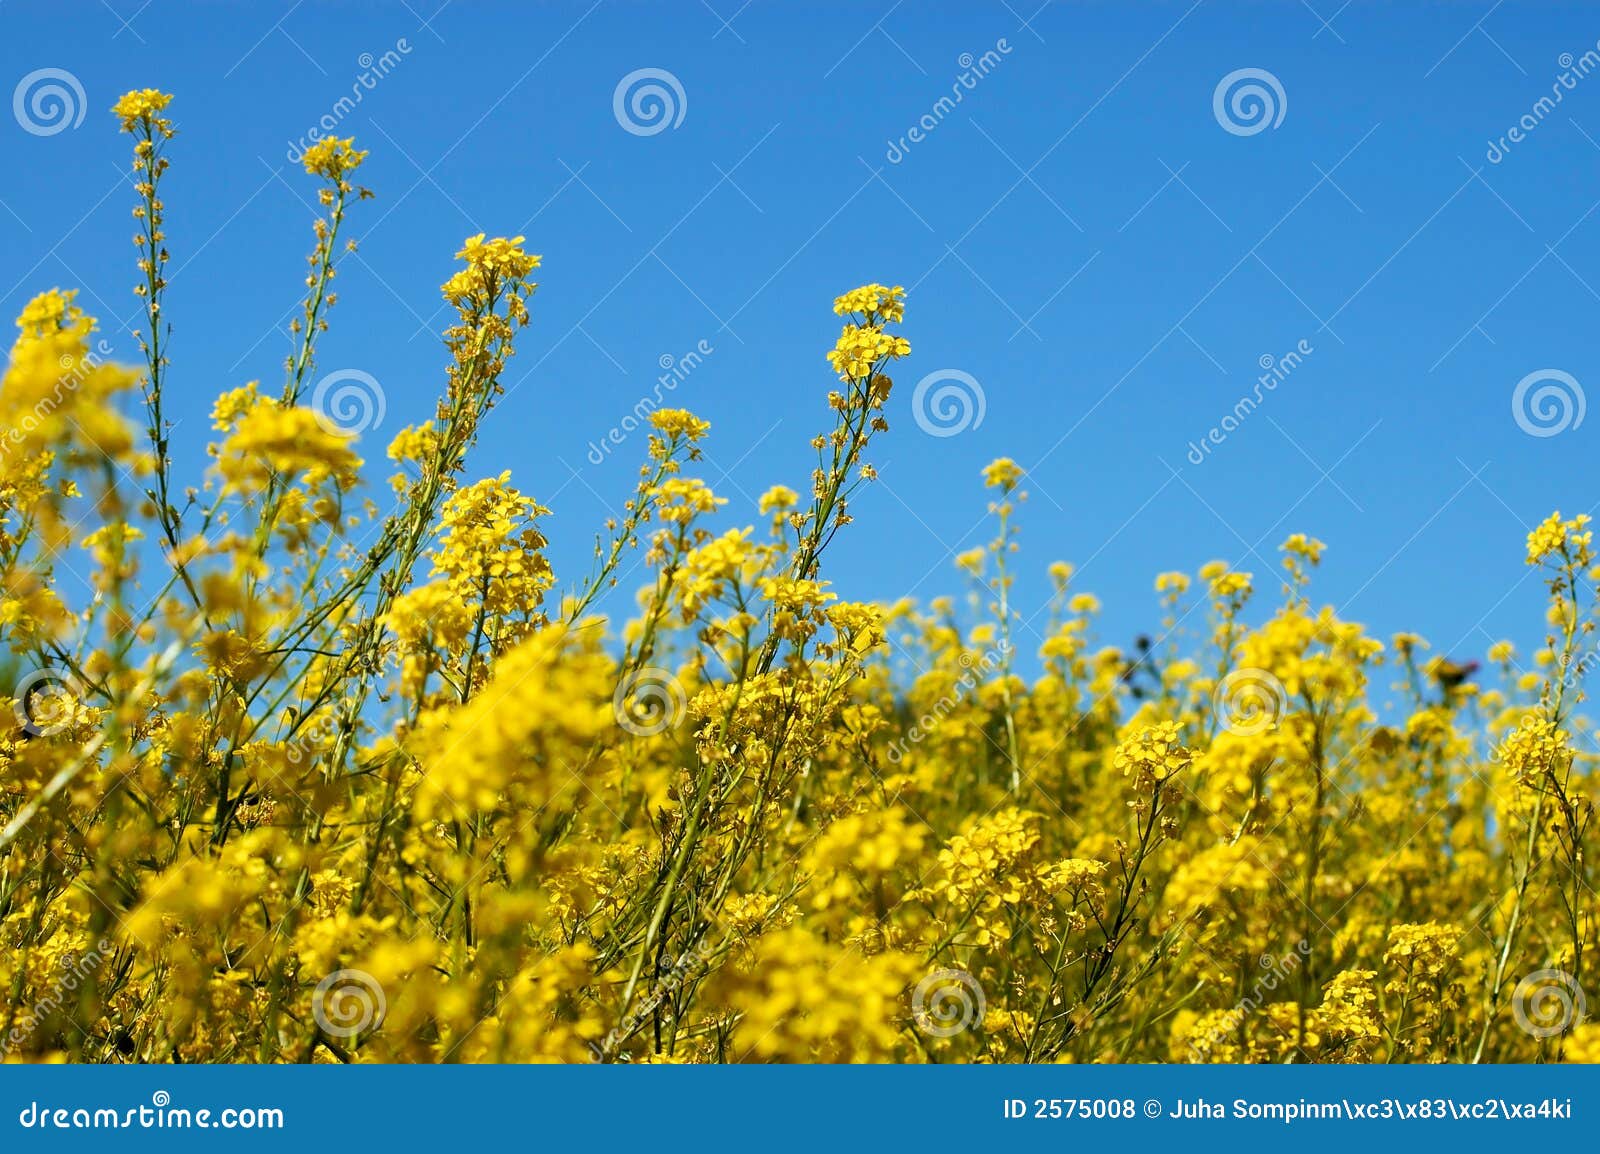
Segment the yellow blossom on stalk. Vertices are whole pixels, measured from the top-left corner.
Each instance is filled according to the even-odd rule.
[[[1176,723],[1164,722],[1143,729],[1117,747],[1112,763],[1123,775],[1134,779],[1136,786],[1162,783],[1187,769],[1193,761],[1193,753],[1181,743],[1179,728]]]
[[[446,502],[440,523],[442,531],[438,547],[433,554],[433,573],[444,575],[457,595],[465,601],[481,600],[494,614],[529,613],[537,608],[554,579],[541,552],[547,542],[533,522],[550,511],[510,486],[508,472],[461,488]]]
[[[842,380],[855,381],[865,379],[884,363],[910,355],[910,344],[905,338],[886,334],[879,324],[862,325],[846,324],[834,348],[827,353],[827,358]]]
[[[929,888],[948,902],[963,908],[976,901],[978,914],[972,919],[984,938],[996,927],[984,914],[997,908],[998,903],[1022,901],[1028,883],[1020,866],[1031,857],[1040,840],[1039,814],[1009,807],[972,823],[964,832],[953,836],[938,856],[940,872]]]
[[[689,441],[698,441],[710,430],[710,423],[700,419],[686,409],[658,409],[650,415],[650,422],[657,431],[668,436],[679,436]]]
[[[1007,492],[1013,490],[1023,474],[1023,470],[1011,458],[1001,457],[984,467],[982,472],[984,483],[987,487],[1000,488]]]
[[[879,284],[870,284],[853,290],[835,299],[833,307],[836,314],[841,315],[856,313],[867,315],[876,314],[882,321],[899,322],[903,320],[905,289],[899,286],[889,287]]]
[[[691,619],[710,601],[722,595],[732,582],[739,580],[755,554],[749,539],[749,528],[728,531],[688,551],[677,574],[678,588],[684,602],[684,612]]]
[[[584,745],[617,724],[602,678],[609,663],[602,655],[574,648],[560,627],[553,626],[524,641],[501,658],[492,680],[469,703],[458,707],[444,706],[423,715],[411,742],[424,773],[417,789],[415,805],[419,818],[491,813],[504,803],[539,808],[573,792],[580,784],[563,764],[582,764]]]
[[[1585,529],[1592,519],[1583,513],[1574,518],[1564,520],[1558,510],[1527,535],[1527,563],[1536,564],[1563,550],[1571,550],[1578,568],[1592,564],[1592,530]]]
[[[1075,898],[1098,900],[1103,894],[1103,887],[1100,880],[1109,868],[1105,862],[1090,859],[1070,858],[1052,864],[1042,871],[1041,880],[1046,891],[1053,895],[1066,894]]]
[[[899,807],[841,817],[833,823],[805,854],[805,867],[812,876],[812,905],[819,910],[854,899],[859,893],[874,894],[899,865],[918,856],[926,839],[926,828],[907,811]]]
[[[758,502],[758,511],[763,514],[772,513],[781,514],[795,507],[798,502],[798,496],[795,491],[784,485],[774,485],[764,492]]]
[[[870,604],[846,602],[829,606],[826,611],[827,618],[838,631],[851,653],[860,656],[885,642],[884,613],[880,607]]]
[[[1188,590],[1190,586],[1190,579],[1186,573],[1173,571],[1159,574],[1156,579],[1155,584],[1156,592],[1171,593],[1180,595]]]
[[[1281,547],[1283,551],[1306,560],[1314,564],[1320,563],[1322,553],[1326,548],[1324,543],[1303,533],[1296,533],[1287,538]]]
[[[213,429],[223,432],[231,432],[242,418],[256,408],[262,401],[257,382],[252,381],[242,387],[219,394],[213,403],[212,412]]]
[[[1209,579],[1212,596],[1220,600],[1248,596],[1252,591],[1252,575],[1248,573],[1224,571]]]
[[[95,450],[117,458],[127,454],[131,446],[130,428],[110,403],[117,394],[134,386],[135,375],[105,360],[89,345],[96,325],[76,304],[76,291],[51,290],[30,299],[16,320],[20,333],[13,345],[0,387],[0,467],[20,480],[34,468],[37,455],[52,450]]]
[[[733,1060],[837,1062],[882,1061],[896,1052],[905,1013],[904,992],[921,968],[917,958],[895,952],[865,957],[855,948],[826,943],[804,929],[786,929],[763,936],[751,957],[723,973],[714,995],[738,1017],[731,1041]]]
[[[151,87],[141,90],[133,90],[120,97],[114,105],[112,111],[119,118],[123,132],[132,132],[136,123],[146,119],[162,130],[169,124],[158,115],[168,106],[173,97]]]
[[[459,306],[473,301],[485,301],[490,294],[511,284],[522,282],[532,271],[540,266],[542,257],[523,250],[524,237],[485,239],[484,233],[466,239],[463,248],[456,253],[456,259],[466,261],[467,267],[454,274],[441,288],[446,301]]]
[[[1570,755],[1568,748],[1570,734],[1560,728],[1552,721],[1534,714],[1528,714],[1506,737],[1499,748],[1498,755],[1501,762],[1517,781],[1525,781],[1563,770]]]
[[[1408,972],[1430,978],[1436,977],[1455,961],[1461,931],[1457,927],[1430,922],[1425,924],[1401,925],[1394,927],[1389,933],[1389,945],[1383,959],[1388,964],[1403,963]]]
[[[317,412],[305,407],[283,407],[275,401],[259,398],[234,421],[230,435],[214,449],[225,490],[252,493],[262,490],[274,476],[298,478],[312,488],[329,478],[342,487],[353,485],[361,461],[350,448],[353,438],[329,428]]]
[[[367,151],[355,149],[353,138],[328,137],[312,145],[305,150],[301,158],[306,172],[311,175],[324,177],[337,182],[359,167],[368,155]]]
[[[823,583],[810,580],[801,580],[788,577],[765,578],[761,585],[761,593],[778,611],[786,613],[802,613],[836,599],[836,595],[826,591]]]
[[[714,512],[718,507],[727,503],[727,499],[717,497],[703,481],[693,478],[671,477],[660,483],[651,494],[656,499],[657,515],[663,521],[683,524],[701,514]]]

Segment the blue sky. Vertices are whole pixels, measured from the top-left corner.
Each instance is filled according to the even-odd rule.
[[[1523,534],[1552,509],[1590,510],[1598,417],[1535,437],[1512,409],[1517,385],[1535,373],[1573,400],[1600,379],[1594,320],[1600,299],[1600,74],[1580,75],[1600,36],[1600,14],[1576,4],[1085,3],[629,4],[398,4],[6,3],[0,10],[0,78],[9,89],[46,67],[71,73],[88,115],[59,129],[0,118],[11,176],[0,188],[0,287],[8,313],[50,285],[80,286],[119,354],[138,355],[112,319],[134,308],[126,147],[106,109],[124,89],[154,85],[178,94],[168,184],[173,380],[180,476],[201,471],[210,397],[250,379],[278,381],[309,242],[311,182],[286,155],[388,51],[393,62],[337,126],[372,152],[361,176],[378,194],[351,218],[362,250],[340,267],[340,299],[318,368],[367,372],[382,385],[387,411],[366,450],[429,412],[442,380],[440,283],[464,235],[524,233],[545,261],[533,316],[472,470],[500,472],[548,505],[558,575],[582,576],[597,525],[630,491],[642,442],[636,435],[596,466],[588,449],[653,389],[664,359],[712,349],[670,398],[713,422],[706,472],[741,523],[768,484],[806,485],[810,437],[826,423],[833,295],[867,280],[906,285],[912,357],[900,371],[877,461],[883,473],[827,559],[836,589],[849,598],[927,597],[961,589],[950,557],[988,538],[980,466],[1003,453],[1030,470],[1017,603],[1029,617],[1045,602],[1049,561],[1073,560],[1106,607],[1101,640],[1124,644],[1157,622],[1153,575],[1221,558],[1257,572],[1270,599],[1279,540],[1301,530],[1329,543],[1317,595],[1384,636],[1403,627],[1458,655],[1481,653],[1492,635],[1537,641],[1543,590],[1522,561]],[[946,370],[967,374],[983,395],[982,423],[941,437],[920,429],[911,401],[919,379]],[[672,124],[629,132],[613,107],[619,81],[643,68],[672,74]],[[1271,123],[1218,119],[1217,86],[1242,68],[1270,74]],[[1262,361],[1311,350],[1209,453],[1190,453],[1256,385]],[[938,108],[967,72],[960,104]],[[895,147],[927,115],[935,127]]]

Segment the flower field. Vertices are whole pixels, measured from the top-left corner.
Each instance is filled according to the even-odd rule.
[[[231,387],[215,399],[206,475],[174,476],[170,417],[163,181],[170,164],[203,163],[172,130],[167,94],[143,89],[114,108],[131,144],[142,365],[107,360],[74,285],[37,295],[20,315],[0,394],[0,634],[16,719],[0,742],[0,1052],[25,1062],[1600,1062],[1600,1025],[1586,1020],[1600,952],[1592,854],[1597,776],[1582,691],[1595,659],[1597,561],[1587,517],[1556,514],[1504,550],[1506,571],[1536,566],[1549,592],[1541,649],[1519,654],[1507,641],[1460,665],[1409,634],[1378,638],[1317,600],[1322,541],[1298,532],[1281,543],[1281,572],[1240,573],[1220,563],[1154,575],[1148,635],[1124,650],[1097,639],[1098,599],[1028,536],[1025,472],[1005,457],[970,479],[990,500],[990,543],[959,557],[947,597],[873,605],[829,580],[828,551],[872,482],[902,394],[890,380],[916,345],[915,299],[875,283],[817,303],[815,472],[740,509],[696,475],[715,428],[685,409],[654,408],[633,494],[600,533],[588,573],[553,572],[538,497],[469,464],[523,327],[537,320],[536,257],[521,238],[467,238],[448,279],[438,406],[384,444],[359,443],[313,386],[353,217],[365,210],[361,150],[335,137],[306,148],[302,165],[321,202],[284,380]],[[1047,569],[1056,589],[1042,646],[1023,639],[1012,583],[1023,565]],[[88,573],[89,595],[64,592],[69,567]]]

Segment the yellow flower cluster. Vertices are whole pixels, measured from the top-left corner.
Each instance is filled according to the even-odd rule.
[[[155,89],[132,90],[118,99],[111,111],[119,118],[123,132],[132,132],[138,122],[145,121],[165,127],[166,123],[159,115],[171,102],[172,96]]]
[[[468,238],[456,257],[466,262],[467,267],[453,275],[443,286],[442,291],[446,300],[457,305],[475,299],[489,301],[505,286],[521,282],[540,265],[541,258],[522,249],[524,237],[485,239],[485,233]]]
[[[849,381],[862,381],[881,371],[889,361],[910,355],[910,344],[905,338],[888,334],[877,324],[862,325],[850,324],[844,327],[834,348],[827,353],[827,359],[842,379]]]
[[[353,138],[343,139],[328,137],[306,148],[301,159],[307,174],[323,177],[335,182],[342,182],[345,176],[359,167],[368,155],[366,151],[355,149]]]

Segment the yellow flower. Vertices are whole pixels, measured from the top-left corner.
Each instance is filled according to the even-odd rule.
[[[663,435],[681,437],[691,442],[700,440],[710,430],[710,424],[696,417],[685,409],[658,409],[651,414],[649,419],[653,427]]]
[[[881,370],[890,361],[910,354],[910,345],[906,338],[886,334],[880,325],[866,325],[846,324],[834,348],[827,353],[827,359],[841,378],[848,381],[862,380]]]
[[[359,167],[368,155],[366,151],[354,149],[353,137],[342,139],[329,137],[310,146],[303,152],[302,161],[306,172],[311,175],[320,176],[340,183],[346,175]]]
[[[879,284],[870,284],[853,290],[837,298],[834,302],[834,312],[839,315],[854,313],[866,315],[876,315],[883,321],[898,322],[903,319],[903,301],[905,290],[899,286],[889,287]]]
[[[162,127],[167,123],[158,116],[170,103],[173,97],[151,87],[141,90],[133,90],[120,97],[114,105],[112,111],[120,119],[122,131],[131,133],[138,122],[147,121]]]
[[[225,491],[252,494],[262,491],[275,476],[297,479],[312,488],[329,479],[342,488],[354,485],[361,460],[349,449],[353,438],[330,428],[317,413],[307,407],[284,407],[274,400],[258,398],[234,420],[231,433],[215,451]]]
[[[1142,789],[1163,782],[1187,769],[1193,761],[1193,752],[1182,744],[1178,725],[1172,722],[1163,722],[1142,729],[1133,737],[1123,742],[1115,751],[1112,764],[1125,776],[1133,778],[1137,787]]]
[[[1575,566],[1581,568],[1592,563],[1592,532],[1585,528],[1590,522],[1590,516],[1581,514],[1574,518],[1563,520],[1558,510],[1527,535],[1527,564],[1537,564],[1558,552],[1571,552]]]
[[[982,472],[984,483],[987,487],[999,488],[1008,493],[1014,489],[1023,474],[1023,470],[1010,458],[1000,457],[985,466]]]
[[[761,514],[786,512],[798,503],[798,495],[791,489],[783,485],[774,485],[764,492],[758,501],[758,510]]]

